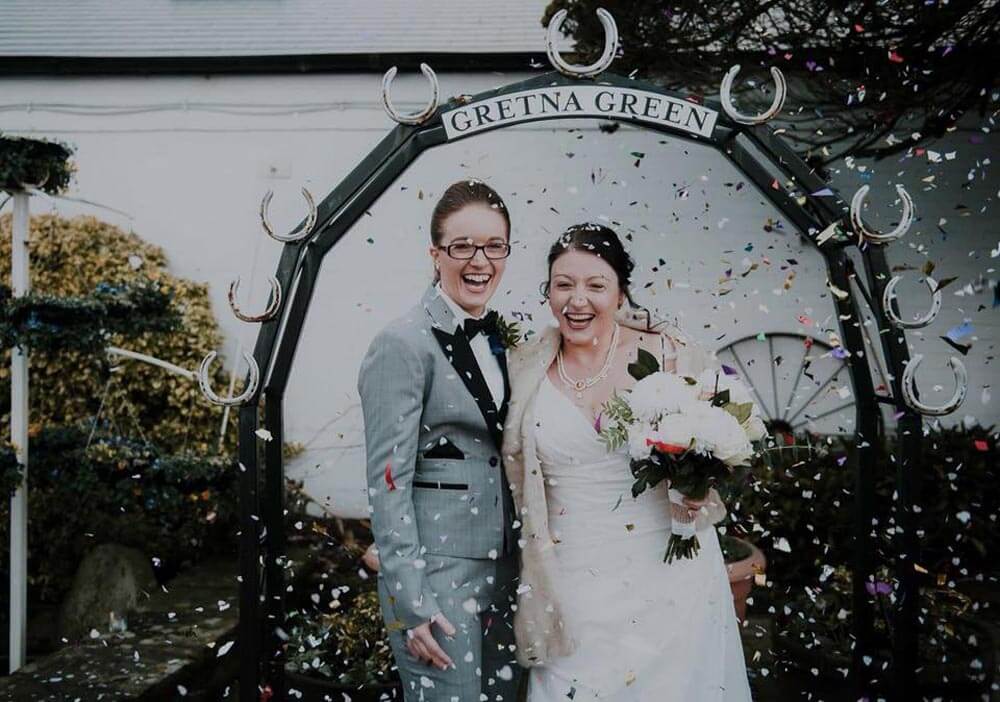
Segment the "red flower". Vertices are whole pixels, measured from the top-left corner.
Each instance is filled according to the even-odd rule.
[[[656,441],[646,438],[646,446],[651,446],[662,453],[667,454],[682,454],[689,448],[686,446],[671,444],[659,441]]]

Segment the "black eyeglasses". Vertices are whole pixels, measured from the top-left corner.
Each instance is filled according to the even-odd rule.
[[[464,260],[473,259],[479,250],[483,250],[484,254],[488,259],[497,260],[506,258],[510,255],[511,249],[509,244],[502,242],[491,242],[485,245],[476,245],[470,242],[456,242],[445,246],[436,247],[446,251],[449,256],[454,259]]]

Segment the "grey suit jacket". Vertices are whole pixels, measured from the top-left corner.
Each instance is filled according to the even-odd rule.
[[[507,398],[496,407],[465,334],[456,330],[456,318],[432,285],[418,305],[383,329],[372,342],[361,366],[358,383],[364,415],[367,474],[374,538],[380,555],[381,573],[392,596],[396,618],[409,628],[423,623],[439,610],[426,576],[426,553],[477,559],[499,558],[515,551],[513,499],[499,458]],[[494,339],[490,341],[504,375],[505,395],[509,394],[505,352]]]

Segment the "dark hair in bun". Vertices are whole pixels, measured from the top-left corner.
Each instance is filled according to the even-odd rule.
[[[592,254],[604,260],[615,271],[619,287],[632,307],[638,307],[632,298],[630,292],[631,275],[636,265],[624,247],[615,231],[603,225],[591,223],[584,223],[571,226],[560,236],[550,249],[548,256],[549,280],[543,283],[542,292],[544,296],[548,297],[552,266],[558,258],[568,252],[574,250]]]

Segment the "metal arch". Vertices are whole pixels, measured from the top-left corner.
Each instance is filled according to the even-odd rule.
[[[942,292],[937,288],[937,283],[932,277],[928,276],[924,279],[932,296],[932,303],[930,309],[923,315],[912,321],[902,320],[893,308],[892,303],[896,298],[895,288],[903,276],[897,275],[892,277],[884,289],[883,296],[883,310],[885,315],[894,326],[905,329],[918,329],[928,326],[937,316],[942,305]]]
[[[565,9],[559,10],[551,19],[547,27],[546,36],[546,49],[549,60],[555,69],[566,76],[578,78],[594,77],[604,72],[612,63],[618,51],[620,43],[619,34],[616,22],[610,12],[603,8],[598,8],[596,12],[605,32],[605,45],[601,56],[594,62],[588,65],[571,64],[563,59],[557,48],[557,43],[561,34],[562,25],[569,12]]]
[[[787,95],[787,85],[782,72],[777,67],[771,66],[770,72],[775,84],[775,94],[770,107],[764,112],[755,116],[745,115],[739,112],[732,102],[731,91],[733,82],[742,67],[738,64],[734,64],[727,72],[722,80],[720,90],[720,99],[721,105],[728,116],[738,123],[752,125],[761,124],[771,119],[779,113],[783,106]]]
[[[940,405],[931,405],[921,401],[916,396],[915,381],[914,377],[917,368],[923,359],[923,354],[915,354],[906,366],[903,373],[901,386],[904,400],[911,408],[924,415],[939,416],[948,414],[956,410],[962,403],[966,395],[968,387],[968,378],[966,369],[962,361],[956,356],[949,356],[949,363],[955,376],[956,387],[952,397],[946,402]]]
[[[303,239],[310,235],[318,217],[317,208],[315,201],[309,190],[303,186],[301,191],[307,205],[307,218],[300,232],[283,235],[276,234],[270,222],[268,212],[274,194],[272,190],[267,191],[260,205],[260,217],[262,225],[268,235],[279,242],[286,243],[293,243]]]
[[[440,86],[436,75],[432,68],[426,63],[420,63],[420,69],[430,82],[432,90],[432,97],[423,110],[407,115],[401,113],[393,106],[390,95],[391,84],[398,71],[397,67],[393,66],[387,70],[382,79],[381,90],[383,105],[386,112],[395,122],[408,125],[419,125],[427,121],[438,109],[440,94]]]
[[[228,293],[228,300],[231,310],[237,318],[245,322],[254,323],[267,321],[275,317],[281,305],[282,292],[280,283],[276,277],[272,276],[268,280],[271,288],[271,298],[269,303],[265,310],[258,315],[249,315],[242,312],[236,300],[241,279],[238,277],[231,282]]]
[[[242,355],[249,368],[249,379],[243,392],[238,395],[225,398],[220,396],[213,391],[208,373],[209,367],[217,355],[217,351],[211,351],[205,357],[199,366],[198,375],[199,386],[204,396],[212,403],[216,405],[230,407],[240,405],[253,396],[257,389],[259,382],[259,368],[253,356],[245,350]]]
[[[870,188],[867,183],[857,190],[850,203],[850,217],[852,228],[863,239],[875,244],[885,244],[890,243],[900,238],[909,230],[914,220],[914,207],[912,198],[901,183],[896,185],[897,193],[902,201],[902,210],[900,221],[895,229],[887,233],[883,233],[868,226],[863,220],[861,211]]]

